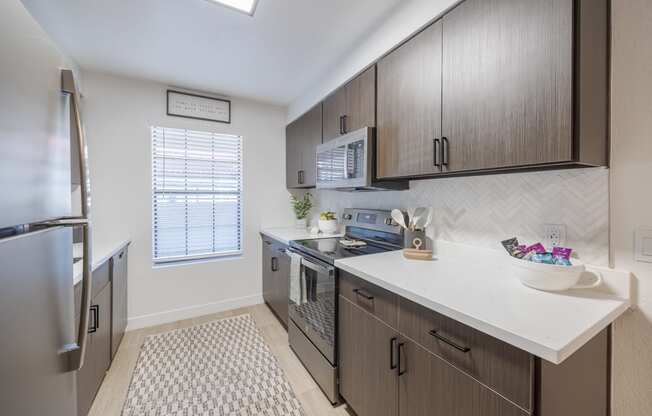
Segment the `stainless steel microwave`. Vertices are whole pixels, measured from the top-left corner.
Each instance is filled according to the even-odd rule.
[[[408,189],[410,184],[406,181],[375,181],[375,128],[365,127],[342,136],[317,146],[316,155],[316,187],[323,189],[333,189],[345,191],[401,190]]]

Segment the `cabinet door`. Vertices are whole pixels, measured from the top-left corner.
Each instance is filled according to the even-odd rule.
[[[289,287],[291,260],[285,251],[285,247],[277,246],[275,255],[277,258],[278,265],[274,280],[275,286],[275,309],[280,320],[287,326],[288,322],[289,289]]]
[[[347,95],[345,87],[341,87],[323,101],[323,142],[326,142],[338,137],[342,134],[341,117],[345,115],[346,111],[346,107]]]
[[[528,413],[517,407],[470,377],[462,373],[444,361],[428,352],[410,340],[402,339],[400,343],[400,365],[401,373],[399,380],[400,416],[430,416],[434,415],[457,416],[527,416]]]
[[[296,188],[300,187],[299,182],[299,177],[302,166],[302,149],[302,135],[301,120],[297,119],[286,127],[286,184],[287,188]]]
[[[97,312],[96,331],[93,335],[93,346],[96,369],[95,373],[98,389],[110,365],[111,359],[111,316],[112,318],[111,303],[112,286],[110,282],[94,300],[94,304],[97,305]]]
[[[126,329],[128,317],[127,313],[128,275],[127,248],[124,248],[122,251],[111,259],[112,304],[111,337],[111,356],[114,358]]]
[[[301,164],[300,187],[314,187],[316,184],[316,149],[318,145],[322,143],[322,107],[321,103],[314,107],[301,117],[301,124],[303,132],[303,138],[301,142]]]
[[[435,139],[441,139],[441,96],[442,24],[439,20],[378,62],[378,118],[377,141],[377,170],[379,178],[404,177],[438,173],[440,170],[435,161]]]
[[[443,17],[443,134],[448,140],[448,171],[457,171],[494,168],[566,161],[572,159],[572,56],[573,0],[466,0]]]
[[[286,184],[288,188],[301,188],[314,187],[316,184],[316,148],[322,141],[322,105],[320,103],[286,127]]]
[[[111,283],[108,283],[91,301],[91,314],[89,324],[89,338],[83,366],[77,373],[77,402],[78,416],[86,416],[88,413],[110,363],[111,346],[110,342],[111,332]],[[76,327],[79,327],[79,316],[76,316]]]
[[[376,123],[375,111],[376,107],[376,67],[373,66],[362,73],[346,85],[346,106],[343,123],[343,132],[348,133],[364,127],[375,127]]]
[[[96,379],[96,366],[95,353],[93,339],[93,334],[89,334],[87,341],[87,347],[85,355],[84,363],[81,369],[77,371],[76,375],[77,395],[77,416],[86,416],[90,409],[99,385]],[[79,315],[76,319],[76,328],[79,328]]]
[[[273,306],[275,294],[274,275],[272,268],[272,242],[263,237],[262,248],[262,263],[263,297],[264,301],[271,307]]]
[[[396,331],[361,309],[340,295],[339,300],[339,359],[340,393],[358,416],[394,416],[398,414],[398,388],[396,345],[397,335]]]

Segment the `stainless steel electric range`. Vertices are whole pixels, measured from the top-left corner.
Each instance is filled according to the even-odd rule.
[[[337,372],[337,311],[338,273],[334,264],[336,259],[384,252],[403,248],[403,231],[391,218],[389,211],[362,209],[346,209],[340,218],[345,228],[345,237],[291,241],[289,250],[292,260],[289,294],[289,318],[288,329],[290,346],[332,403],[338,403]]]

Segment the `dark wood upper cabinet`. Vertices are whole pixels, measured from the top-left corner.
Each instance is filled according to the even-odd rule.
[[[377,151],[377,173],[379,178],[404,177],[438,173],[440,169],[436,160],[437,140],[441,140],[441,76],[442,54],[442,22],[436,22],[391,53],[380,60],[377,65],[378,77],[377,93],[378,97]]]
[[[316,186],[316,147],[322,143],[322,104],[320,103],[286,127],[286,184],[287,188],[309,188]]]
[[[346,112],[346,87],[341,87],[326,98],[323,102],[323,142],[327,142],[343,134],[342,123],[342,117]]]
[[[449,141],[447,171],[474,170],[572,161],[573,69],[573,0],[529,0],[523,1],[501,0],[467,0],[443,17],[443,134]]]
[[[340,295],[339,300],[339,369],[340,393],[354,410],[358,416],[398,416],[398,401],[397,354],[396,350],[398,337],[396,331]]]
[[[323,141],[326,142],[344,134],[366,127],[376,127],[376,67],[372,66],[345,85],[334,92],[323,101]]]
[[[608,75],[609,27],[608,4],[607,0],[466,0],[378,61],[378,132],[377,173],[379,178],[415,178],[441,175],[547,167],[603,166],[608,164]]]

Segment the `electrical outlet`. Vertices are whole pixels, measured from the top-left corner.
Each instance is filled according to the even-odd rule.
[[[548,248],[559,246],[564,246],[566,241],[566,226],[563,224],[543,224],[543,244]]]

